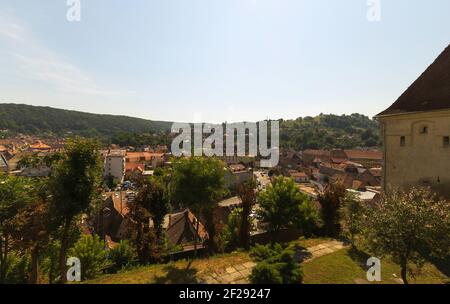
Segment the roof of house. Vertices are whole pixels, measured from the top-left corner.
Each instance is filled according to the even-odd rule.
[[[376,116],[376,117],[414,112],[434,111],[437,110],[450,109],[450,46],[448,46],[414,83],[399,97],[396,102],[387,109]]]
[[[345,150],[345,153],[349,159],[363,159],[382,160],[383,155],[381,151],[377,150]]]
[[[188,209],[181,212],[169,215],[169,223],[166,231],[166,235],[168,240],[171,244],[176,245],[192,242],[196,233],[196,224],[194,227],[194,222],[196,223],[197,220],[194,214]],[[198,233],[198,237],[202,239],[206,238],[207,234],[205,229],[201,222],[198,222],[199,226]]]
[[[30,146],[31,149],[41,149],[43,150],[50,149],[52,148],[48,145],[39,140],[37,142],[31,145]]]

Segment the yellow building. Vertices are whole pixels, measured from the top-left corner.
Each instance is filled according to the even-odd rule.
[[[382,127],[382,135],[384,144],[383,175],[383,189],[405,188],[413,186],[428,186],[441,196],[450,199],[450,45],[421,76],[407,89],[391,107],[376,116]]]

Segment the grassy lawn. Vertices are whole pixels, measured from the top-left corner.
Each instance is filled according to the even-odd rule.
[[[247,252],[235,252],[230,254],[217,255],[210,258],[204,258],[190,261],[182,260],[166,264],[161,264],[139,267],[131,270],[109,275],[105,275],[99,278],[85,282],[89,284],[142,284],[161,283],[165,284],[176,283],[198,283],[205,276],[214,271],[218,273],[225,272],[226,267],[251,261]],[[348,247],[303,264],[304,280],[305,284],[354,284],[356,279],[365,280],[367,268],[366,263],[368,257],[365,253],[351,251]],[[438,284],[450,282],[449,278],[428,262],[419,273],[418,271],[415,278],[410,278],[410,283]],[[393,274],[400,278],[400,268],[388,259],[381,259],[382,284],[398,284]],[[300,239],[291,243],[291,245],[307,248],[331,241],[333,239],[321,238]]]
[[[235,253],[213,256],[215,257],[192,260],[190,264],[185,259],[167,264],[159,264],[139,267],[132,270],[104,276],[93,280],[84,282],[90,284],[144,284],[159,283],[163,284],[184,283],[196,283],[205,275],[212,271],[221,272],[231,265],[240,264],[247,262],[251,260],[247,253],[243,252],[235,252]]]
[[[368,257],[361,254],[352,254],[349,249],[343,249],[333,253],[317,258],[303,265],[304,277],[305,284],[355,284],[354,279],[366,279],[366,274],[367,266],[364,265]],[[441,273],[436,267],[429,263],[425,264],[420,273],[416,273],[416,278],[410,278],[409,283],[414,284],[439,284],[448,282],[448,277]],[[400,268],[388,259],[382,259],[381,264],[382,284],[393,284],[397,283],[393,275],[396,274],[397,278],[400,278]]]

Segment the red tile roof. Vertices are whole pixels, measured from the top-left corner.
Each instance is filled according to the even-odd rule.
[[[382,160],[383,155],[381,151],[377,150],[344,150],[344,151],[349,159],[363,159]]]

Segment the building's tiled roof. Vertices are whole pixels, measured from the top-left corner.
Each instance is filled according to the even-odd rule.
[[[33,149],[39,149],[43,150],[50,149],[52,148],[48,145],[39,140],[34,144],[30,145],[30,148]]]
[[[366,159],[381,160],[383,156],[381,151],[377,150],[345,150],[345,153],[349,159]]]
[[[392,115],[406,113],[414,112],[433,111],[437,110],[450,109],[450,46],[448,46],[440,55],[425,71],[397,100],[397,101],[386,110],[377,115],[378,116]]]

